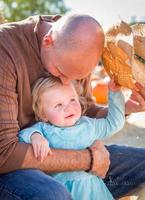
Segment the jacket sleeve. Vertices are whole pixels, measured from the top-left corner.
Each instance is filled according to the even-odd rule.
[[[17,85],[17,78],[15,70],[13,66],[13,63],[8,62],[8,59],[3,59],[1,60],[5,63],[0,63],[0,173],[5,173],[10,171],[13,170],[22,168],[22,164],[25,158],[26,152],[27,154],[28,149],[30,149],[29,151],[32,157],[32,151],[30,145],[18,143],[18,138],[17,136],[19,128],[18,117],[18,96],[16,91]]]

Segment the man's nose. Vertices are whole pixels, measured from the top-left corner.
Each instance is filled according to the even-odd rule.
[[[59,77],[62,83],[62,84],[66,85],[70,83],[71,81],[71,80],[64,76],[61,76]]]

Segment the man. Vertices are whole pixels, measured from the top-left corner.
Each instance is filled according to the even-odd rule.
[[[53,149],[53,156],[49,157],[42,163],[35,159],[31,145],[27,144],[19,143],[17,136],[18,130],[23,128],[29,125],[35,121],[31,106],[31,87],[37,78],[47,71],[60,78],[64,84],[73,79],[81,79],[87,77],[99,61],[104,43],[104,35],[102,29],[96,20],[89,16],[85,15],[73,15],[65,16],[60,19],[56,16],[52,17],[32,17],[20,22],[4,24],[0,28],[0,121],[0,189],[1,187],[0,199],[50,199],[72,199],[61,185],[42,172],[72,171],[73,170],[86,170],[90,169],[91,158],[88,150],[84,150],[78,151]],[[97,141],[91,147],[93,154],[93,165],[91,171],[100,177],[104,178],[109,168],[111,158],[111,166],[108,175],[105,180],[107,185],[115,197],[118,197],[125,194],[132,189],[145,181],[145,169],[142,173],[142,179],[136,174],[141,172],[141,168],[138,164],[142,166],[145,159],[145,149],[138,149],[124,147],[112,146],[105,148],[101,142]],[[92,104],[90,107],[91,113],[98,117],[105,115],[106,111],[103,109],[98,109]],[[143,95],[144,90],[142,87],[141,94],[136,94],[138,105],[143,107],[145,95]],[[124,186],[124,183],[131,180],[133,175],[137,175],[134,180],[135,184]],[[133,154],[135,159],[131,163],[128,157]],[[121,176],[121,181],[117,178]],[[111,157],[109,160],[109,151]],[[88,94],[86,91],[86,98]],[[135,168],[132,166],[138,166]]]

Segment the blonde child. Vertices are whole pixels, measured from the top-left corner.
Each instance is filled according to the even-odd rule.
[[[20,131],[19,135],[20,141],[32,144],[36,158],[41,159],[42,162],[46,157],[47,155],[51,156],[51,148],[72,149],[83,149],[88,147],[97,139],[101,140],[105,137],[113,134],[120,130],[124,125],[125,120],[124,115],[124,98],[121,92],[120,87],[115,85],[113,78],[109,84],[109,103],[108,114],[106,118],[98,119],[93,119],[86,116],[81,116],[82,113],[78,95],[72,83],[66,84],[68,85],[63,85],[59,79],[51,75],[44,78],[40,78],[36,83],[34,87],[32,92],[33,100],[33,109],[35,113],[36,117],[39,122],[29,128]],[[113,197],[107,188],[102,179],[91,173],[83,171],[75,171],[73,172],[63,172],[52,174],[54,178],[62,183],[72,195],[73,200],[112,200]],[[93,154],[92,157],[91,168],[93,164]],[[89,149],[90,153],[91,155],[91,149]]]

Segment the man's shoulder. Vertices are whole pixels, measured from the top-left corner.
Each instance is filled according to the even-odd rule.
[[[61,15],[33,15],[35,16],[30,16],[24,19],[17,21],[8,22],[1,24],[0,25],[0,30],[3,29],[12,27],[22,25],[36,23],[40,20],[41,21],[55,22],[56,21],[61,18]]]
[[[59,15],[55,14],[57,15],[43,15],[39,16],[41,20],[51,22],[49,21],[54,21],[54,22],[58,20],[63,16]]]

